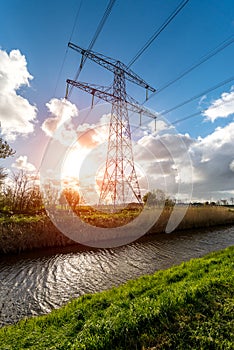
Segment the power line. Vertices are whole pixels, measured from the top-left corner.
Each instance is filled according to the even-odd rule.
[[[156,31],[148,40],[145,44],[132,59],[129,63],[128,66],[128,68],[143,54],[152,43],[160,34],[169,24],[184,7],[189,1],[190,0],[183,0],[178,6],[170,15],[162,25]]]
[[[232,36],[231,38],[226,39],[219,44],[216,48],[209,52],[205,55],[201,57],[201,58],[198,62],[191,66],[180,74],[175,78],[167,83],[156,91],[156,92],[151,94],[148,98],[152,98],[154,95],[159,93],[167,88],[195,69],[208,60],[223,50],[234,42],[234,37]],[[146,101],[142,102],[145,103]]]
[[[198,115],[203,114],[207,111],[206,110],[202,110],[202,111],[197,112],[188,116],[184,117],[180,119],[178,119],[171,123],[173,125],[185,120],[189,119]],[[215,109],[220,107],[226,104],[232,102],[230,101],[234,101],[234,98],[230,99],[229,101],[225,101],[218,105],[214,106],[212,106],[212,109]]]
[[[234,78],[233,76],[219,83],[214,86],[209,88],[198,94],[192,97],[185,101],[184,101],[177,105],[169,109],[162,113],[159,113],[159,116],[163,116],[167,114],[172,111],[173,111],[186,104],[208,93],[213,91],[218,88],[227,84],[234,80]],[[172,125],[191,118],[201,114],[205,112],[205,110],[201,111],[199,111],[192,114],[188,116],[178,119],[171,123]],[[140,128],[140,127],[148,124],[148,121],[134,128],[134,130],[136,130]],[[229,102],[231,101],[226,101],[228,102],[224,102],[222,105]],[[216,108],[220,106],[221,105],[213,107],[211,108]]]
[[[162,25],[157,30],[146,43],[138,52],[134,57],[129,63],[127,67],[129,68],[143,53],[152,43],[159,35],[169,24],[175,17],[183,8],[189,1],[190,0],[183,0],[177,7],[170,15]],[[87,58],[85,55],[82,61],[74,80],[76,81],[82,69]],[[91,42],[87,50],[92,50],[93,44],[91,47]],[[84,119],[85,121],[91,110],[90,110]],[[73,88],[73,85],[70,89],[70,93]],[[103,18],[106,15],[104,14]],[[69,93],[68,91],[68,95],[69,97]]]
[[[92,50],[93,47],[104,25],[107,19],[110,14],[113,7],[116,1],[117,0],[110,0],[108,5],[102,18],[100,22],[92,40],[89,45],[88,50]],[[87,59],[87,57],[84,58]]]
[[[201,58],[199,61],[184,71],[178,76],[172,80],[168,82],[154,93],[149,96],[150,99],[156,94],[162,91],[174,83],[211,58],[230,45],[234,42],[234,37],[233,37],[223,40],[219,45],[209,52],[203,56]],[[134,63],[140,56],[166,27],[172,20],[182,9],[188,2],[189,0],[182,2],[174,11],[168,18],[164,23],[154,34],[134,57],[128,65],[128,67]],[[192,101],[207,93],[212,91],[220,87],[233,80],[233,77],[232,77],[208,89],[199,94],[194,96],[187,100],[173,107],[161,114],[164,115]],[[199,114],[202,112],[198,112],[188,117],[185,117],[186,119]],[[107,12],[108,6],[102,18],[102,20]],[[90,51],[92,47],[91,45],[92,41],[89,46]],[[86,58],[84,56],[83,63],[84,64]],[[96,39],[92,40],[95,44]],[[146,100],[141,104],[143,105],[147,100]],[[83,64],[80,70],[80,72],[83,67]],[[79,77],[77,76],[76,79]]]
[[[234,76],[233,76],[221,82],[212,87],[207,89],[200,93],[196,95],[195,95],[187,100],[186,100],[175,106],[167,110],[162,113],[159,114],[163,116],[165,115],[172,111],[173,111],[183,106],[188,103],[193,101],[200,97],[201,97],[206,94],[213,91],[218,88],[234,80]]]
[[[234,80],[234,76],[231,77],[207,89],[195,95],[190,98],[167,110],[161,113],[159,113],[159,116],[164,116],[170,112],[171,112],[203,96],[229,83]],[[191,116],[180,119],[178,122],[181,121],[188,119],[194,116],[198,115],[203,112],[197,112],[191,115]],[[90,110],[86,116],[85,119],[90,114],[91,110]],[[146,125],[148,122],[144,123],[141,125]],[[176,123],[177,123],[177,121],[176,121],[171,124]]]
[[[177,120],[171,123],[173,125],[177,124],[182,121],[185,121],[186,120],[202,114],[204,111],[198,111],[200,112],[196,112],[190,115]]]
[[[58,85],[62,72],[66,59],[68,51],[68,47],[67,47],[64,55],[60,70],[59,71],[58,77],[56,83],[54,91],[54,96],[56,93],[56,92]],[[70,37],[69,41],[71,41],[72,37],[74,33],[74,31],[76,27],[80,12],[82,4],[82,0],[80,0],[80,4],[77,11],[73,26]]]
[[[201,57],[199,61],[184,71],[174,79],[168,82],[163,86],[153,93],[142,102],[143,106],[148,100],[150,98],[162,91],[188,74],[196,68],[223,50],[234,42],[234,37],[232,36],[223,41],[216,47],[205,55]],[[129,67],[136,61],[151,44],[166,27],[172,20],[182,9],[189,1],[182,1],[179,5],[163,24],[153,35],[146,43],[138,52],[129,63],[128,66]],[[233,77],[213,87],[204,91],[198,95],[196,95],[174,107],[164,112],[162,115],[164,115],[194,100],[199,97],[220,87],[233,80]],[[192,116],[197,115],[202,112],[192,114]]]
[[[71,33],[69,41],[71,41],[76,27],[77,23],[81,8],[83,0],[80,0],[80,4],[78,9],[77,12],[74,23]]]
[[[202,56],[200,60],[196,63],[183,72],[178,76],[164,85],[164,86],[160,88],[155,92],[151,94],[148,98],[143,101],[141,105],[144,105],[148,100],[168,87],[179,80],[199,66],[220,52],[230,45],[234,42],[234,36],[231,36],[223,41],[217,46],[206,54]],[[181,103],[181,107],[184,104],[188,103],[190,99],[189,100]],[[211,89],[211,91],[215,89],[217,87],[214,87],[209,89]],[[197,97],[195,96],[191,98],[191,101]],[[174,109],[173,110],[180,107],[176,106],[172,108]],[[223,85],[226,84],[224,83],[226,82],[219,83]],[[171,110],[167,111],[166,111],[168,114]],[[195,113],[196,116],[200,113]],[[231,82],[232,78],[230,78]],[[217,88],[219,87],[218,85]]]
[[[110,0],[106,9],[99,23],[95,33],[89,45],[87,50],[92,50],[93,47],[106,21],[109,16],[114,5],[116,1],[117,0]],[[76,82],[82,70],[87,59],[86,55],[85,57],[84,55],[81,60],[81,62],[74,79]],[[73,86],[71,86],[69,92],[68,91],[68,95],[69,97],[73,89]]]

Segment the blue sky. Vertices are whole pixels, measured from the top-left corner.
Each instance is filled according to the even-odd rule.
[[[109,0],[69,0],[65,1],[45,0],[40,1],[18,0],[0,0],[0,49],[9,55],[12,50],[18,50],[25,56],[28,71],[33,77],[30,81],[30,86],[22,83],[19,88],[15,88],[15,92],[37,108],[33,124],[33,130],[21,135],[20,130],[10,141],[17,153],[14,159],[7,160],[4,164],[11,168],[11,163],[21,156],[27,156],[27,161],[38,167],[49,138],[41,128],[44,121],[51,116],[46,105],[53,98],[64,98],[66,78],[74,78],[80,61],[79,54],[66,47],[69,40],[87,49]],[[191,0],[142,55],[130,68],[158,90],[193,65],[224,41],[234,37],[234,4],[232,0]],[[123,61],[127,65],[138,51],[178,5],[182,1],[136,0],[117,0],[109,17],[92,50]],[[150,99],[145,105],[157,112],[162,112],[233,76],[234,45],[232,44],[184,77]],[[176,132],[182,135],[188,134],[194,147],[188,151],[194,156],[193,166],[197,168],[199,152],[207,147],[214,147],[208,142],[217,142],[220,137],[216,131],[218,127],[226,135],[233,120],[233,102],[228,105],[228,110],[222,116],[218,115],[219,107],[213,121],[202,114],[176,124]],[[225,93],[231,94],[233,81],[204,96],[166,115],[169,122],[186,117],[201,110],[207,109]],[[230,197],[234,194],[232,163],[234,156],[231,150],[233,139],[229,137],[226,144],[222,146],[230,150],[225,159],[226,174],[221,174],[210,190],[210,198]],[[95,63],[87,62],[78,80],[104,85],[111,84],[113,78],[111,73],[99,67]],[[74,89],[70,99],[80,109],[89,107],[91,99],[89,95]],[[128,84],[128,92],[140,102],[144,101],[145,93],[142,89]],[[201,165],[198,172],[204,171],[197,181],[201,183],[204,177],[208,182],[208,171]],[[0,105],[0,118],[3,129],[7,117]],[[213,159],[209,156],[209,169],[223,158]],[[81,6],[76,26],[72,35],[75,16],[81,3]],[[205,179],[203,185],[194,197],[203,198],[201,194],[205,185]],[[222,186],[222,181],[226,175],[229,180],[228,186]],[[204,163],[205,157],[201,157],[200,162]],[[214,194],[215,187],[219,193]],[[220,147],[217,154],[223,151]]]

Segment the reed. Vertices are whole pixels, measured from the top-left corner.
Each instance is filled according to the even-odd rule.
[[[185,216],[178,228],[179,229],[188,229],[195,228],[208,227],[222,225],[234,224],[234,211],[227,207],[217,206],[205,206],[203,207],[189,207],[188,211],[187,211]],[[180,209],[175,209],[178,210]]]
[[[207,206],[197,207],[189,206],[184,217],[176,229],[176,231],[190,229],[194,229],[212,227],[222,225],[230,225],[234,224],[234,210],[227,207],[215,206]],[[165,208],[162,212],[158,220],[154,226],[150,229],[149,233],[153,234],[165,232],[166,227],[173,210],[173,215],[181,216],[184,209],[183,207],[177,207],[175,208]]]
[[[0,253],[8,254],[9,253],[19,253],[23,251],[40,248],[66,246],[76,243],[65,236],[57,229],[46,215],[24,216],[26,215],[15,215],[10,217],[4,217],[0,218]],[[227,207],[212,206],[194,207],[190,206],[187,211],[185,216],[179,225],[176,230],[196,229],[200,229],[214,226],[234,224],[234,210]],[[127,224],[137,216],[141,209],[137,208],[126,210],[126,209],[119,213],[99,213],[86,207],[80,209],[79,214],[82,220],[91,225],[102,227],[114,227]],[[173,209],[179,216],[184,208],[179,208],[165,207],[164,209],[155,207],[148,210],[154,210],[156,215],[160,215],[158,220],[148,233],[153,234],[161,233],[165,232],[166,226]],[[145,215],[147,216],[147,210]],[[62,218],[62,210],[61,215]]]
[[[19,253],[27,250],[31,250],[39,248],[54,247],[66,246],[74,243],[74,242],[62,234],[52,223],[47,216],[28,217],[24,216],[20,217],[16,216],[12,218],[8,218],[0,223],[0,252],[4,254],[15,253]]]

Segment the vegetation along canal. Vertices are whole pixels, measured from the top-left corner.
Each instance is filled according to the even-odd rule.
[[[219,228],[196,231],[186,231],[169,234],[161,234],[146,237],[137,242],[114,249],[91,249],[72,247],[29,253],[17,256],[7,256],[0,258],[0,325],[11,324],[27,316],[39,315],[47,313],[74,298],[87,293],[93,293],[119,285],[130,279],[146,274],[151,274],[160,269],[164,269],[195,257],[199,257],[210,252],[234,245],[234,227]]]

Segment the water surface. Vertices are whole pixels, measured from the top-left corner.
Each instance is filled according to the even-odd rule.
[[[212,251],[219,250],[228,246],[234,245],[234,227],[228,227],[197,231],[187,231],[169,234],[160,234],[143,238],[139,241],[122,247],[110,249],[91,249],[79,247],[71,247],[56,249],[52,249],[15,256],[7,256],[0,258],[0,325],[11,324],[27,316],[33,316],[47,313],[74,298],[86,293],[93,293],[108,289],[145,274],[150,274],[160,269],[164,269],[195,257],[199,257]]]

